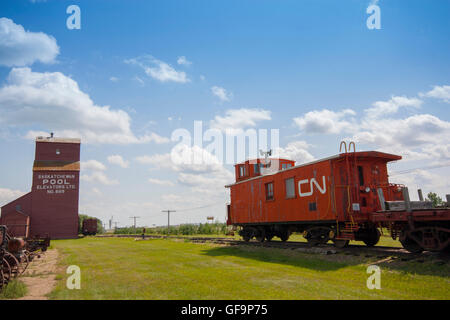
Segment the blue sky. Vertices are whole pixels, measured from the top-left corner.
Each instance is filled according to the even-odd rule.
[[[224,221],[227,194],[222,185],[233,181],[232,166],[210,166],[205,170],[167,165],[167,156],[175,144],[169,140],[174,129],[185,128],[192,132],[195,119],[203,121],[205,128],[230,126],[233,130],[258,129],[279,129],[281,153],[302,162],[335,154],[342,139],[355,139],[359,150],[379,150],[402,154],[406,159],[391,166],[393,171],[437,165],[442,168],[417,170],[410,174],[393,176],[393,180],[442,194],[450,193],[448,179],[450,155],[450,120],[448,111],[450,100],[450,1],[377,1],[381,14],[381,29],[369,30],[366,25],[368,1],[62,1],[10,1],[0,2],[0,32],[0,147],[9,154],[0,158],[0,205],[29,190],[31,185],[31,164],[34,156],[33,133],[54,131],[58,135],[70,133],[82,138],[82,160],[84,164],[79,211],[107,220],[112,214],[120,225],[131,225],[130,215],[141,215],[141,224],[165,224],[165,217],[159,210],[168,208],[183,209],[212,205],[207,209],[185,211],[174,215],[173,223],[203,222],[208,214]],[[74,3],[81,8],[81,30],[68,30],[66,8]],[[102,115],[88,122],[94,109]],[[28,84],[31,78],[48,85]],[[49,103],[46,98],[56,96],[61,100]],[[188,63],[177,63],[183,56]],[[17,112],[25,107],[32,112]]]

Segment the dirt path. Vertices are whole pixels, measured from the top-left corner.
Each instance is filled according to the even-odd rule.
[[[20,279],[28,288],[28,293],[23,297],[18,300],[44,300],[49,299],[45,296],[51,292],[56,284],[56,279],[57,263],[58,253],[56,249],[48,250],[38,258],[37,257],[32,261],[27,269]]]

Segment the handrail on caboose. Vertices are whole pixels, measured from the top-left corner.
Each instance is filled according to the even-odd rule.
[[[346,146],[345,147],[345,153],[347,153],[347,145],[345,141],[341,141],[339,151],[341,154],[342,150],[342,145]]]

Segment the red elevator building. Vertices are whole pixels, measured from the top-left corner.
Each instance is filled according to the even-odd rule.
[[[11,235],[21,237],[43,237],[48,235],[53,239],[77,238],[78,234],[79,175],[80,169],[80,139],[58,138],[52,137],[40,137],[36,138],[35,160],[33,166],[33,179],[31,192],[5,205],[1,209],[0,224],[8,226],[8,231]]]

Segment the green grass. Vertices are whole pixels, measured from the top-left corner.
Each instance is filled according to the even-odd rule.
[[[228,247],[209,244],[196,244],[184,241],[162,240],[134,241],[133,239],[99,238],[84,238],[86,239],[53,241],[52,245],[62,253],[60,264],[62,270],[56,287],[49,297],[55,299],[450,299],[450,268],[448,264],[440,265],[427,261],[423,263],[398,261],[388,262],[375,261],[378,259],[339,255],[326,255],[301,253],[297,251],[270,248],[250,247]],[[382,268],[381,281],[382,290],[369,290],[366,286],[367,276],[366,267],[374,262]],[[81,268],[81,290],[67,290],[65,269],[73,263]]]
[[[0,295],[0,299],[15,299],[20,298],[26,295],[27,292],[27,288],[25,284],[19,280],[15,279],[11,281],[1,290]]]

